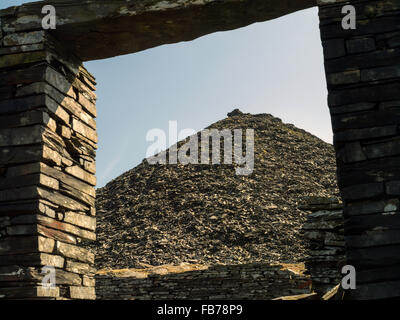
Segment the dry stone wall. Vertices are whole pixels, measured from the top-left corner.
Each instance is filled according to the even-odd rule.
[[[93,280],[89,276],[94,256],[79,246],[81,241],[94,239],[94,160],[96,145],[94,79],[81,65],[79,60],[99,59],[138,51],[163,44],[189,40],[212,32],[233,29],[258,21],[264,21],[314,5],[314,0],[290,1],[270,0],[178,1],[145,1],[139,11],[137,4],[127,0],[109,1],[71,1],[55,0],[52,4],[59,5],[59,28],[56,35],[60,44],[41,28],[41,3],[37,2],[0,11],[0,176],[0,266],[0,297],[16,297],[94,298]],[[347,262],[356,267],[358,284],[349,296],[352,300],[400,297],[400,164],[400,18],[400,0],[318,0],[321,36],[324,49],[325,67],[329,94],[328,102],[332,119],[338,170],[338,182],[344,204],[344,228]],[[59,281],[57,287],[45,292],[38,284],[38,270],[43,265],[56,266]],[[357,15],[357,29],[342,28],[342,7],[348,4],[354,5]]]
[[[291,270],[289,266],[263,264],[230,265],[217,265],[201,270],[188,271],[183,273],[151,274],[144,278],[137,273],[133,275],[119,276],[115,273],[101,274],[96,275],[96,285],[97,299],[114,300],[146,300],[199,299],[206,300],[210,299],[229,300],[268,300],[283,296],[297,295],[310,293],[310,287],[309,277],[296,270]]]
[[[307,254],[305,258],[305,265],[311,277],[312,285],[312,290],[320,294],[325,293],[340,283],[342,278],[341,272],[341,268],[345,263],[346,258],[345,253],[344,224],[342,205],[337,199],[321,198],[315,198],[309,200],[308,204],[300,207],[302,210],[311,211],[307,216],[307,221],[303,227],[304,235],[309,242],[309,246]]]
[[[329,95],[328,100],[331,116],[337,160],[337,168],[338,183],[344,203],[344,228],[346,247],[347,262],[355,267],[357,272],[357,290],[349,291],[349,297],[353,299],[373,299],[400,296],[400,207],[399,203],[400,189],[400,0],[385,0],[363,1],[319,1],[331,4],[321,6],[319,11],[321,36],[324,49],[325,65]],[[356,10],[357,18],[356,29],[343,29],[342,24],[342,9],[345,4],[352,4]]]
[[[338,198],[330,198],[312,197],[307,200],[307,204],[298,208],[307,212],[307,221],[303,227],[303,233],[309,244],[305,265],[299,264],[276,264],[258,263],[235,265],[217,265],[208,267],[195,265],[187,265],[182,267],[162,266],[142,270],[134,269],[125,269],[115,270],[105,269],[98,272],[96,276],[96,290],[98,299],[111,300],[120,300],[141,299],[145,300],[162,299],[261,299],[268,300],[286,296],[303,295],[316,293],[315,298],[319,298],[341,282],[342,276],[340,271],[345,262],[345,245],[344,236],[343,205]]]
[[[0,211],[0,298],[19,298],[94,299],[94,254],[80,246],[85,241],[95,240],[95,151],[97,146],[95,95],[95,80],[63,46],[48,34],[40,30],[16,33],[0,30]],[[41,285],[45,275],[55,275],[55,286],[48,288]],[[41,269],[45,266],[51,269]]]

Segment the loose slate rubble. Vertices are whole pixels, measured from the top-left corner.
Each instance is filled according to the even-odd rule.
[[[335,160],[333,146],[306,132],[267,114],[252,115],[235,112],[232,116],[211,125],[208,129],[244,129],[253,128],[255,132],[255,170],[250,176],[239,176],[235,174],[234,165],[180,165],[151,165],[145,160],[138,166],[110,182],[103,188],[97,190],[97,240],[88,246],[96,251],[96,267],[101,268],[139,268],[146,264],[154,265],[187,263],[214,264],[240,264],[258,262],[301,262],[305,255],[306,242],[300,231],[302,225],[306,220],[306,213],[296,207],[308,196],[332,197],[338,194],[335,179]]]

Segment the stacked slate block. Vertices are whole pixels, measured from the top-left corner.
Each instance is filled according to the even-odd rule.
[[[13,299],[29,298],[34,299],[95,299],[94,254],[82,247],[85,241],[95,241],[95,154],[97,146],[95,95],[95,79],[82,67],[81,62],[66,50],[60,43],[44,30],[36,30],[19,32],[18,28],[9,27],[7,23],[7,11],[2,11],[1,20],[0,45],[0,298]],[[44,276],[53,274],[55,270],[55,287],[46,287],[49,283]]]
[[[215,300],[270,300],[278,297],[307,294],[311,293],[309,286],[309,276],[291,270],[281,265],[277,264],[254,263],[239,265],[215,265],[202,270],[187,271],[182,273],[151,274],[147,277],[139,276],[137,272],[132,272],[132,275],[118,276],[119,272],[111,272],[104,274],[97,274],[96,279],[96,292],[98,300],[172,300],[176,299],[183,300]]]
[[[309,242],[308,255],[305,260],[305,264],[312,281],[312,290],[321,295],[325,293],[340,283],[342,278],[341,271],[341,267],[346,264],[345,259],[344,224],[342,205],[336,198],[310,198],[307,204],[298,208],[310,212],[307,216],[307,221],[303,227],[304,236]]]
[[[342,198],[344,202],[345,234],[347,262],[355,267],[357,272],[357,290],[351,290],[347,296],[351,299],[371,299],[400,297],[400,289],[400,133],[399,129],[400,119],[400,0],[339,1],[319,0],[320,28],[324,51],[327,82],[329,93],[328,101],[331,115],[334,134],[334,143],[337,155],[337,175]],[[354,5],[357,15],[356,29],[345,30],[342,26],[342,7],[348,4]]]

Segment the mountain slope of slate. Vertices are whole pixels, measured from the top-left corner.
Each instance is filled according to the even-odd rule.
[[[110,182],[104,187],[97,190],[97,241],[90,245],[96,252],[96,263],[98,268],[131,268],[152,265],[190,263],[211,264],[233,264],[257,262],[281,262],[290,263],[303,261],[307,245],[300,231],[307,215],[297,208],[308,196],[338,197],[335,175],[336,166],[333,146],[307,132],[267,114],[252,115],[234,111],[226,118],[211,125],[208,129],[244,129],[253,128],[255,132],[255,162],[253,174],[246,176],[237,176],[233,165],[194,165],[150,165],[145,159],[141,164]]]

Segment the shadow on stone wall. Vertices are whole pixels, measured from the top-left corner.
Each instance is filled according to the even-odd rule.
[[[287,265],[279,264],[267,264],[255,263],[253,264],[234,265],[196,266],[187,265],[186,269],[196,268],[201,270],[185,271],[184,267],[178,272],[164,266],[158,267],[153,271],[128,270],[100,271],[96,276],[96,287],[97,299],[116,300],[149,300],[196,299],[207,300],[211,299],[226,300],[269,300],[283,296],[311,294],[309,276],[303,274],[304,265],[300,264]]]
[[[96,240],[95,199],[95,151],[97,147],[95,96],[95,81],[76,58],[68,54],[60,43],[43,31],[3,34],[0,49],[0,275],[0,298],[51,298],[60,299],[77,298],[94,299],[94,254],[81,247],[82,242]],[[44,265],[55,269],[55,287],[47,288],[42,285]]]

